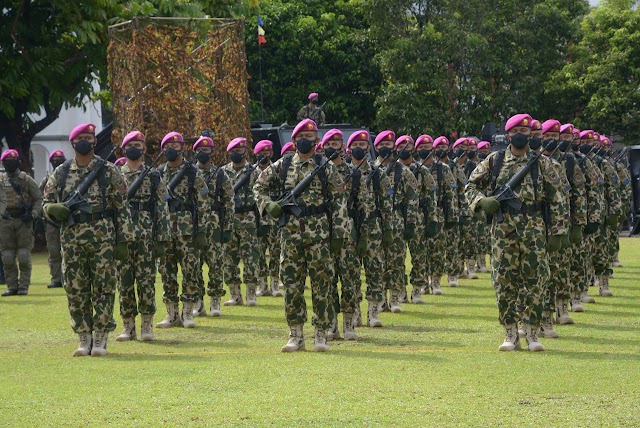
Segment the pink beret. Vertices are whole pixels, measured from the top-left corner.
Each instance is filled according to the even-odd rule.
[[[253,150],[254,154],[257,154],[264,150],[272,150],[273,146],[273,143],[269,140],[260,140],[255,146]]]
[[[532,119],[531,123],[531,127],[533,131],[537,131],[542,129],[542,126],[539,120],[535,119]]]
[[[238,137],[234,139],[227,145],[226,151],[228,152],[235,148],[242,145],[246,145],[246,141],[247,141],[245,137]]]
[[[513,128],[519,126],[531,127],[532,120],[533,120],[529,114],[518,114],[511,117],[507,122],[505,127],[505,131],[509,132],[508,131]]]
[[[314,98],[318,97],[318,93],[314,92],[313,92],[308,95],[308,99],[310,100]]]
[[[542,123],[542,131],[543,133],[552,132],[560,132],[561,128],[561,125],[559,121],[554,119],[550,119]]]
[[[4,151],[0,157],[0,160],[4,160],[7,158],[19,158],[19,154],[16,150],[12,149],[11,149]]]
[[[116,160],[114,163],[115,166],[120,166],[118,167],[125,165],[127,161],[127,158],[125,157],[121,157],[117,159]]]
[[[560,129],[560,133],[563,134],[572,134],[573,132],[574,127],[573,124],[569,123],[561,125]]]
[[[328,141],[333,140],[343,140],[343,132],[338,129],[331,129],[323,136],[322,141],[321,140],[323,147]]]
[[[487,141],[480,141],[477,146],[478,148],[478,150],[486,148],[490,148],[491,147],[489,142]]]
[[[594,131],[592,130],[583,130],[585,131],[581,131],[579,135],[581,140],[593,139],[594,137]]]
[[[407,135],[403,135],[399,137],[398,137],[395,143],[395,147],[398,147],[399,145],[406,144],[413,144],[414,142],[413,138],[411,136]]]
[[[385,130],[385,131],[380,132],[376,137],[374,141],[374,147],[377,147],[380,142],[385,141],[392,141],[392,143],[395,139],[395,134],[394,132],[389,130]]]
[[[424,134],[418,137],[415,142],[415,147],[417,148],[419,145],[424,144],[433,143],[433,139],[430,135]]]
[[[184,141],[183,137],[180,133],[176,132],[169,132],[171,133],[166,134],[164,138],[162,139],[160,147],[161,147],[161,150],[167,142],[178,142],[182,143]]]
[[[96,125],[89,123],[85,123],[83,124],[77,125],[71,132],[69,136],[69,141],[71,142],[80,134],[84,133],[95,134]]]
[[[351,134],[347,142],[346,147],[349,148],[352,143],[356,141],[364,141],[368,143],[369,141],[369,134],[366,130],[362,130]]]
[[[121,149],[125,149],[124,148],[128,142],[133,141],[145,141],[145,137],[143,133],[139,131],[132,131],[125,136],[120,147]]]
[[[439,145],[449,145],[449,141],[445,136],[441,136],[437,138],[436,138],[433,144],[433,148],[437,147]]]
[[[601,136],[601,137],[600,141],[602,146],[612,146],[612,143],[609,138],[605,136]]]
[[[194,152],[195,151],[200,148],[206,147],[210,147],[213,148],[214,144],[213,140],[209,137],[205,136],[202,136],[197,139],[192,148]]]
[[[295,139],[296,135],[301,132],[308,131],[313,131],[317,132],[318,130],[316,123],[313,120],[309,119],[305,119],[303,120],[297,124],[292,133],[292,139]]]
[[[452,148],[454,148],[460,145],[464,144],[468,144],[468,138],[458,138],[453,144]]]
[[[281,156],[285,154],[287,152],[295,152],[295,148],[293,142],[288,142],[282,147],[281,152]]]
[[[65,158],[64,152],[61,150],[55,150],[49,155],[48,160],[50,161],[55,157],[60,157]]]
[[[600,140],[600,134],[594,131],[594,135],[593,138],[598,141]]]
[[[580,136],[580,131],[579,129],[574,127],[572,131],[573,134],[579,138]]]

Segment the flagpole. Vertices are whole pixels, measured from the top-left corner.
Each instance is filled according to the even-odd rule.
[[[260,92],[261,114],[261,122],[263,123],[265,122],[264,115],[263,92],[262,72],[261,51],[261,43],[259,42],[259,72]]]

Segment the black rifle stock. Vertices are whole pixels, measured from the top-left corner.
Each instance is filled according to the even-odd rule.
[[[159,154],[154,160],[151,166],[143,166],[143,170],[135,181],[131,185],[128,189],[126,195],[128,201],[134,198],[137,192],[143,183],[144,179],[153,168],[156,164],[159,159],[161,158],[162,154]]]

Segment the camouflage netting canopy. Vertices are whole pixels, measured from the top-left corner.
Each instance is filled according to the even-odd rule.
[[[243,20],[226,19],[136,18],[130,21],[109,27],[108,65],[114,117],[113,141],[118,145],[130,130],[140,130],[145,133],[150,152],[156,151],[163,136],[170,131],[181,132],[187,141],[193,142],[204,129],[214,130],[216,142],[216,156],[218,160],[230,140],[241,135],[250,139],[250,122],[247,107],[249,102]]]

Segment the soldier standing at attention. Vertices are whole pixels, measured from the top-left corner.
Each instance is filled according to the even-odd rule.
[[[125,202],[126,184],[119,170],[112,164],[94,154],[96,141],[94,124],[80,124],[72,130],[69,139],[75,151],[75,158],[66,161],[53,172],[45,187],[43,209],[48,220],[61,223],[61,240],[63,252],[63,283],[67,295],[72,329],[79,337],[80,345],[73,356],[106,356],[108,333],[117,327],[113,317],[115,294],[118,277],[116,262],[126,259],[128,255],[128,243],[135,239],[131,225],[130,212]],[[63,202],[78,188],[86,186],[87,190],[81,195],[82,201],[70,210]]]
[[[45,220],[45,234],[48,253],[48,259],[51,281],[47,288],[62,288],[62,255],[60,241],[60,227],[51,221]],[[48,159],[54,170],[66,160],[63,150],[54,150],[50,155]],[[43,193],[50,174],[47,174],[43,179],[39,187],[40,191]]]
[[[486,255],[491,252],[489,234],[490,236],[490,227],[484,215],[483,215],[481,220],[477,220],[478,234],[478,247],[479,251],[476,258],[477,271],[483,273],[488,273],[489,271],[486,265]],[[491,147],[489,141],[481,141],[477,144],[478,152],[478,162],[482,161],[488,156],[491,151]]]
[[[232,140],[226,148],[231,161],[222,167],[229,178],[234,188],[234,216],[231,220],[233,224],[231,240],[225,244],[224,250],[225,254],[224,271],[225,280],[230,290],[231,296],[224,306],[242,305],[243,301],[240,288],[241,283],[239,263],[242,259],[244,265],[243,278],[246,288],[246,299],[247,306],[257,306],[256,290],[260,273],[260,267],[259,262],[261,249],[260,242],[257,236],[257,229],[260,221],[258,208],[252,190],[254,184],[259,174],[255,166],[247,162],[247,155],[248,149],[245,137],[239,137]],[[244,183],[238,189],[238,182]]]
[[[220,303],[225,293],[223,285],[223,252],[224,244],[230,240],[232,235],[231,229],[234,215],[233,188],[231,181],[223,169],[212,162],[213,150],[215,142],[209,135],[203,135],[193,144],[193,149],[196,154],[198,173],[208,186],[208,198],[206,223],[209,225],[206,245],[201,251],[198,275],[199,300],[193,311],[193,317],[203,316],[206,312],[204,298],[205,289],[202,274],[202,266],[206,263],[208,267],[208,282],[206,292],[210,299],[209,316],[218,317],[222,315]]]
[[[25,172],[19,169],[20,164],[19,153],[15,150],[11,149],[6,151],[0,156],[5,172],[0,174],[0,187],[3,187],[6,198],[6,208],[0,219],[0,250],[8,289],[1,296],[27,295],[30,284],[32,267],[31,254],[34,245],[33,220],[40,216],[42,208],[42,194],[36,182]]]
[[[507,120],[506,128],[509,145],[504,152],[494,152],[478,165],[472,174],[466,188],[466,194],[472,213],[481,209],[493,216],[492,235],[493,284],[496,291],[499,320],[505,330],[505,339],[499,350],[512,351],[520,347],[517,325],[519,297],[524,296],[523,320],[529,351],[543,351],[544,347],[537,337],[542,315],[541,286],[548,276],[547,252],[559,251],[567,226],[562,221],[564,213],[560,212],[562,201],[558,188],[560,180],[554,169],[549,166],[548,159],[542,157],[530,165],[529,160],[533,155],[529,150],[532,118],[527,114],[519,114]],[[513,175],[527,164],[531,166],[519,185],[514,189],[518,200],[522,205],[519,210],[500,202],[494,196],[485,196],[485,191],[489,186],[498,188],[506,183]],[[548,202],[551,215],[547,240],[541,206],[542,201]]]
[[[143,156],[146,151],[145,136],[139,131],[132,131],[125,136],[120,147],[125,154],[126,163],[120,168],[128,187],[127,200],[131,215],[135,241],[128,243],[129,257],[120,263],[120,283],[118,289],[119,293],[120,313],[125,328],[115,341],[128,341],[137,339],[135,319],[141,313],[141,340],[146,341],[154,340],[153,327],[153,317],[156,311],[155,285],[156,275],[156,259],[164,254],[165,246],[171,240],[168,227],[165,198],[167,192],[158,171],[143,164]]]
[[[297,118],[298,121],[302,121],[304,119],[310,119],[314,121],[318,125],[316,126],[321,126],[325,124],[325,114],[322,110],[318,105],[318,93],[314,92],[308,95],[309,104],[304,106],[298,111]]]
[[[285,313],[290,332],[288,343],[282,348],[282,352],[293,352],[305,349],[303,326],[307,319],[306,303],[304,297],[305,276],[310,276],[312,290],[313,312],[312,323],[315,327],[314,351],[328,351],[327,334],[335,315],[329,294],[334,271],[331,254],[338,255],[342,249],[346,235],[345,225],[347,216],[345,200],[342,195],[343,181],[336,167],[323,156],[314,153],[314,147],[319,142],[317,125],[311,120],[305,119],[295,127],[292,136],[295,142],[296,154],[278,160],[262,172],[253,189],[261,212],[266,212],[276,220],[283,216],[281,224],[281,240],[280,275],[285,287]],[[276,186],[281,188],[283,194],[290,191],[312,171],[316,171],[308,186],[295,199],[301,212],[296,217],[287,206],[285,211],[272,197],[272,188]]]
[[[184,145],[183,136],[177,132],[169,132],[162,140],[160,144],[168,163],[162,169],[162,183],[167,189],[168,217],[171,239],[165,250],[165,254],[160,259],[159,268],[163,282],[163,301],[167,309],[167,317],[155,326],[161,328],[179,327],[192,328],[197,327],[193,317],[193,309],[199,298],[197,275],[201,250],[205,247],[209,225],[206,221],[208,212],[208,189],[202,177],[197,174],[197,169],[192,163],[185,160],[183,155]],[[182,287],[182,294],[178,296],[178,263],[183,276]],[[179,311],[179,301],[183,302],[182,318]]]

